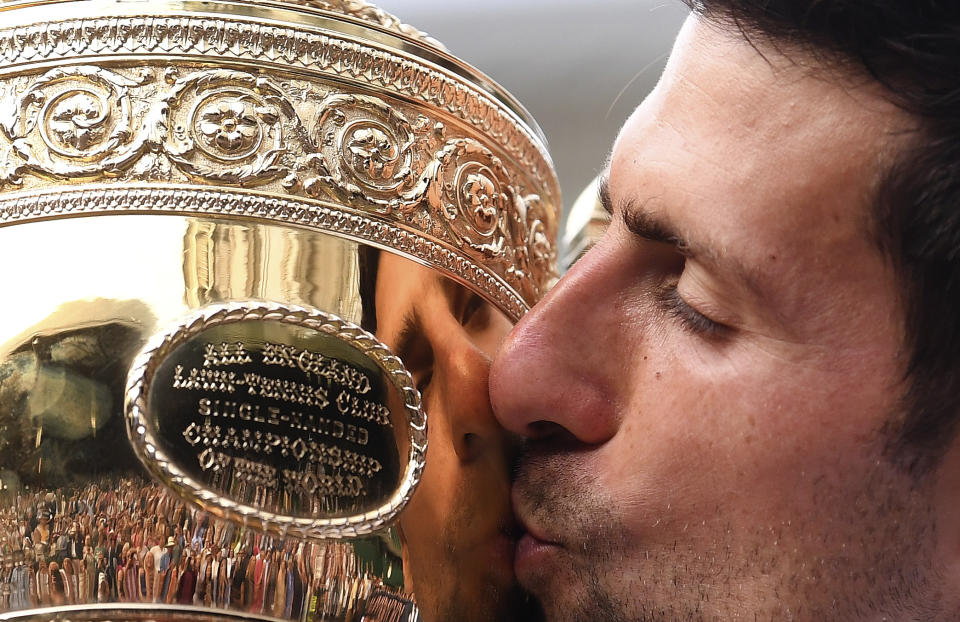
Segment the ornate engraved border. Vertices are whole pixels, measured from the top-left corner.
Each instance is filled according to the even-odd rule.
[[[388,525],[409,501],[419,481],[424,467],[427,442],[427,420],[421,404],[421,399],[411,376],[399,359],[373,335],[356,325],[319,310],[273,303],[238,302],[208,306],[188,316],[165,332],[155,335],[137,356],[128,375],[125,397],[125,412],[128,434],[136,453],[147,469],[182,497],[224,518],[257,524],[267,532],[313,539],[344,538],[370,534]],[[406,468],[399,488],[383,506],[361,515],[322,519],[283,517],[228,500],[188,476],[158,446],[147,414],[147,398],[156,369],[175,348],[191,337],[209,328],[247,320],[272,321],[308,328],[337,337],[362,352],[381,368],[401,394],[410,423],[408,427],[410,446]]]
[[[115,55],[210,56],[209,60],[228,59],[276,64],[308,71],[320,77],[347,79],[373,89],[386,91],[435,107],[464,121],[495,141],[516,160],[517,165],[533,173],[547,200],[559,203],[559,192],[549,156],[538,138],[510,111],[490,97],[454,75],[411,58],[332,34],[321,34],[300,30],[305,26],[283,27],[247,21],[234,17],[198,17],[144,15],[128,17],[79,18],[0,30],[0,60],[7,70],[19,64],[55,60],[71,60],[84,55]]]
[[[443,123],[446,117],[435,109],[345,89],[342,85],[293,77],[282,71],[258,72],[198,65],[180,66],[144,62],[107,67],[81,64],[56,66],[41,73],[26,73],[0,79],[0,191],[43,189],[53,180],[75,185],[106,184],[123,186],[142,183],[190,184],[210,188],[256,188],[269,194],[323,200],[421,231],[428,238],[440,240],[504,278],[530,306],[546,292],[555,273],[556,213],[527,175],[488,148],[486,135]]]
[[[186,216],[216,216],[258,220],[270,223],[300,226],[349,238],[398,252],[439,269],[479,291],[516,321],[530,308],[520,295],[500,276],[462,254],[417,232],[387,223],[364,214],[351,213],[341,207],[303,199],[285,199],[249,191],[187,186],[142,186],[80,186],[21,192],[0,196],[0,226],[61,217],[106,214],[174,214]]]

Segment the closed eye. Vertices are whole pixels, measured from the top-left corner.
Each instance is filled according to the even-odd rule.
[[[675,282],[664,287],[660,294],[661,303],[669,315],[680,322],[681,326],[693,334],[705,336],[719,336],[726,331],[728,327],[712,319],[689,304],[679,293],[678,284]]]

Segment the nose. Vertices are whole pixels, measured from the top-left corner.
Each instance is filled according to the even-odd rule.
[[[434,349],[435,369],[443,375],[441,387],[444,410],[448,415],[449,426],[455,452],[459,460],[464,463],[476,461],[482,458],[502,457],[506,443],[505,435],[494,417],[489,400],[489,375],[492,361],[490,356],[480,348],[457,323],[439,340]]]
[[[616,302],[616,266],[612,265],[614,253],[601,242],[574,266],[544,299],[517,324],[500,349],[492,368],[490,382],[492,406],[496,417],[504,428],[527,438],[539,439],[552,436],[572,436],[578,444],[597,445],[609,440],[617,430],[617,419],[614,389],[628,377],[624,370],[618,370],[617,346],[625,327]]]

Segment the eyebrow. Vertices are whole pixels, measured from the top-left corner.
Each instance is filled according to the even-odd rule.
[[[406,365],[412,353],[414,341],[420,333],[419,324],[419,320],[414,309],[404,315],[401,328],[398,334],[394,353]]]
[[[600,176],[598,188],[598,198],[603,208],[612,216],[617,211],[628,230],[637,237],[652,242],[667,244],[676,248],[678,252],[686,256],[694,256],[705,255],[713,258],[716,254],[705,250],[694,254],[690,243],[667,223],[656,218],[647,211],[639,208],[637,202],[633,200],[620,201],[619,210],[615,210],[609,191],[609,179],[606,173]]]
[[[736,258],[728,255],[722,255],[714,249],[692,242],[680,234],[670,223],[658,218],[643,208],[641,202],[631,199],[619,201],[615,207],[610,194],[608,172],[601,174],[598,186],[598,198],[603,208],[612,216],[617,213],[629,231],[640,239],[670,245],[683,256],[713,265],[719,270],[730,273],[758,298],[767,299],[768,293],[758,278],[756,272]]]

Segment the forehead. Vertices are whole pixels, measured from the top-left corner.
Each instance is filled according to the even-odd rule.
[[[829,70],[801,52],[785,54],[693,16],[683,27],[660,83],[626,123],[614,147],[608,178],[613,205],[629,205],[665,222],[692,246],[708,250],[695,263],[706,257],[718,260],[717,265],[705,265],[722,288],[747,273],[750,290],[762,283],[764,300],[775,314],[809,315],[817,290],[831,285],[853,304],[864,282],[889,277],[885,261],[873,239],[869,209],[885,170],[907,133],[909,119],[884,98],[879,86],[842,71]]]
[[[611,161],[610,181],[613,192],[654,209],[674,209],[675,224],[693,237],[714,236],[721,245],[742,232],[745,224],[760,225],[772,235],[793,239],[810,227],[824,235],[822,224],[866,230],[867,209],[885,165],[895,151],[906,119],[870,81],[824,67],[804,52],[781,52],[694,16],[684,25],[660,84],[629,119],[617,141]],[[695,230],[704,220],[710,223],[708,230]]]

